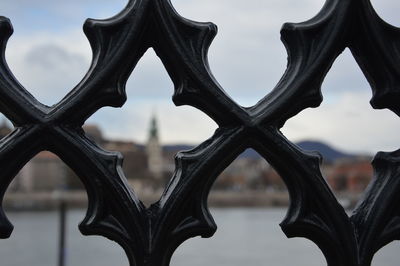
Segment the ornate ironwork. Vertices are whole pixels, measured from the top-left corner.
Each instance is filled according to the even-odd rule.
[[[174,250],[188,238],[196,236],[211,237],[217,228],[207,207],[207,196],[216,177],[246,148],[254,148],[281,174],[289,190],[291,202],[287,215],[281,226],[287,237],[306,237],[315,242],[323,252],[330,266],[370,266],[374,254],[382,247],[400,236],[400,221],[398,203],[400,196],[400,150],[390,153],[379,152],[373,161],[376,176],[350,218],[333,194],[320,173],[320,158],[318,154],[304,151],[285,138],[279,130],[287,120],[306,108],[319,106],[322,101],[320,86],[336,57],[348,46],[374,91],[371,103],[374,108],[388,108],[400,116],[400,30],[386,23],[377,16],[369,0],[328,0],[319,14],[310,20],[299,24],[286,23],[280,32],[289,55],[287,70],[273,91],[251,108],[240,107],[227,95],[211,74],[207,60],[207,50],[218,29],[214,24],[189,21],[177,14],[169,0],[130,0],[124,10],[114,17],[106,20],[87,19],[84,29],[93,50],[93,59],[90,69],[81,82],[56,105],[49,107],[39,102],[20,85],[7,66],[5,56],[6,43],[13,30],[8,18],[0,17],[0,111],[12,121],[17,129],[0,142],[0,156],[1,174],[0,178],[1,199],[15,174],[39,151],[48,150],[56,154],[78,174],[88,192],[89,204],[86,217],[79,227],[84,235],[102,235],[119,243],[125,250],[131,265],[168,265]],[[82,126],[86,119],[104,106],[121,107],[126,100],[125,85],[129,76],[144,53],[151,46],[161,59],[175,85],[173,100],[176,105],[191,105],[208,114],[219,126],[214,136],[191,151],[177,153],[176,171],[158,202],[147,209],[128,186],[121,167],[122,159],[120,154],[104,150],[85,136]],[[8,238],[13,228],[2,209],[0,215],[0,237]]]

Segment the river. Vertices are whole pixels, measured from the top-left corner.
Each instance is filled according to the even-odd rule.
[[[195,238],[187,241],[177,250],[172,259],[171,266],[202,266],[206,265],[225,266],[258,266],[262,265],[285,266],[324,266],[326,262],[318,248],[310,241],[303,239],[287,239],[278,225],[285,215],[285,210],[268,208],[258,209],[233,208],[211,210],[219,227],[214,237],[210,239]],[[56,212],[20,212],[7,215],[15,226],[13,234],[10,239],[0,241],[1,266],[56,266],[58,223]],[[86,237],[81,235],[77,228],[77,224],[84,218],[84,211],[72,210],[68,212],[67,266],[83,265],[88,266],[128,266],[128,262],[122,249],[116,244],[104,238],[95,236]],[[396,242],[386,247],[377,254],[372,265],[377,266],[399,266],[400,245]]]

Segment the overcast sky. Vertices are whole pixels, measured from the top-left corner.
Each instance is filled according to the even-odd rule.
[[[173,4],[181,15],[192,20],[213,22],[219,26],[219,32],[210,49],[209,62],[214,75],[227,92],[241,105],[249,106],[254,104],[274,87],[285,70],[287,54],[280,40],[280,27],[285,22],[301,22],[314,16],[323,6],[323,0],[172,0]],[[89,44],[81,28],[86,17],[107,18],[119,12],[126,4],[127,0],[34,0],[1,0],[0,15],[11,18],[15,32],[9,42],[6,57],[13,72],[23,85],[43,103],[51,105],[60,100],[84,75],[90,65],[91,55]],[[388,110],[374,111],[369,104],[371,93],[369,86],[348,50],[338,58],[323,85],[324,102],[319,109],[308,109],[289,121],[282,130],[287,137],[294,141],[309,139],[321,140],[347,151],[375,152],[379,150],[394,150],[399,148],[400,119]],[[152,51],[148,51],[133,73],[127,85],[128,100],[123,109],[104,108],[87,121],[98,124],[108,137],[130,139],[141,142],[146,140],[151,113],[156,114],[159,119],[161,139],[164,143],[182,142],[199,143],[211,136],[217,125],[203,113],[191,107],[175,107],[171,100],[173,85],[160,61]],[[374,0],[373,4],[380,15],[388,22],[400,27],[400,0]]]

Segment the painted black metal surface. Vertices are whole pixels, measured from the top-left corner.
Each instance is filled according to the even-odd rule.
[[[167,266],[176,247],[189,238],[196,236],[211,237],[217,228],[207,208],[207,196],[215,179],[241,152],[250,147],[256,150],[279,172],[289,189],[291,204],[281,227],[288,237],[306,237],[315,242],[323,252],[330,266],[369,266],[375,252],[400,236],[400,151],[377,154],[373,162],[376,176],[352,215],[348,217],[324,180],[319,169],[320,157],[316,154],[303,151],[285,138],[279,130],[287,120],[306,108],[319,106],[322,100],[320,86],[335,59],[348,46],[373,89],[372,107],[387,108],[400,115],[400,30],[382,21],[367,0],[328,0],[320,13],[310,20],[299,24],[285,24],[280,32],[289,55],[287,70],[275,89],[253,107],[244,108],[236,104],[224,91],[211,74],[207,61],[207,50],[217,31],[215,24],[190,21],[178,15],[169,0],[131,0],[123,11],[114,17],[106,20],[87,20],[83,28],[93,49],[93,60],[90,69],[82,81],[59,103],[51,107],[41,104],[19,84],[7,66],[4,55],[7,41],[12,33],[12,26],[8,19],[0,16],[0,111],[14,123],[16,130],[0,142],[0,186],[2,198],[10,182],[25,163],[42,150],[48,150],[56,154],[77,173],[86,187],[89,203],[87,214],[80,227],[82,234],[104,236],[116,241],[124,248],[132,266]],[[86,137],[81,127],[88,117],[104,106],[121,107],[126,100],[125,83],[141,57],[151,46],[161,59],[175,85],[173,100],[176,105],[191,105],[208,114],[219,126],[213,137],[192,150],[176,155],[176,170],[161,199],[147,210],[127,184],[121,168],[122,158],[120,154],[105,151]],[[0,215],[0,237],[8,238],[13,228],[2,209]]]

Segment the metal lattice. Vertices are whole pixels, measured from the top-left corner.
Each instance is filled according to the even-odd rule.
[[[75,171],[85,185],[89,200],[87,215],[79,228],[84,235],[102,235],[119,243],[125,250],[131,266],[167,266],[176,247],[189,238],[196,236],[211,237],[217,228],[207,207],[207,196],[216,177],[246,148],[254,148],[280,173],[288,188],[291,201],[288,213],[281,226],[287,237],[308,237],[320,247],[330,266],[369,266],[374,254],[382,247],[400,236],[400,221],[398,203],[400,195],[400,151],[389,153],[379,152],[373,161],[375,176],[364,197],[349,218],[320,174],[319,156],[302,150],[286,139],[279,130],[287,120],[306,108],[319,106],[322,100],[320,85],[335,59],[348,46],[371,86],[373,91],[372,106],[377,109],[388,108],[400,116],[400,30],[382,21],[375,12],[368,0],[328,0],[318,15],[304,23],[284,25],[280,34],[289,54],[287,70],[273,91],[251,108],[240,107],[223,90],[212,75],[207,63],[207,50],[217,30],[215,24],[190,21],[178,15],[169,0],[131,0],[121,13],[108,20],[87,20],[83,28],[93,49],[93,60],[89,71],[80,83],[59,103],[50,107],[39,102],[20,85],[7,66],[5,58],[6,43],[13,30],[8,18],[0,17],[0,111],[12,121],[16,128],[12,134],[0,141],[0,186],[2,198],[12,179],[30,159],[42,150],[48,150],[56,154]],[[105,106],[121,107],[126,100],[125,87],[126,81],[139,60],[150,46],[161,59],[175,85],[173,100],[176,105],[190,105],[202,110],[220,126],[214,136],[191,151],[178,153],[176,157],[176,171],[159,201],[147,209],[128,186],[121,167],[122,159],[121,154],[105,151],[85,136],[81,126],[96,111]],[[2,209],[0,215],[0,236],[5,238],[9,237],[13,228]]]

